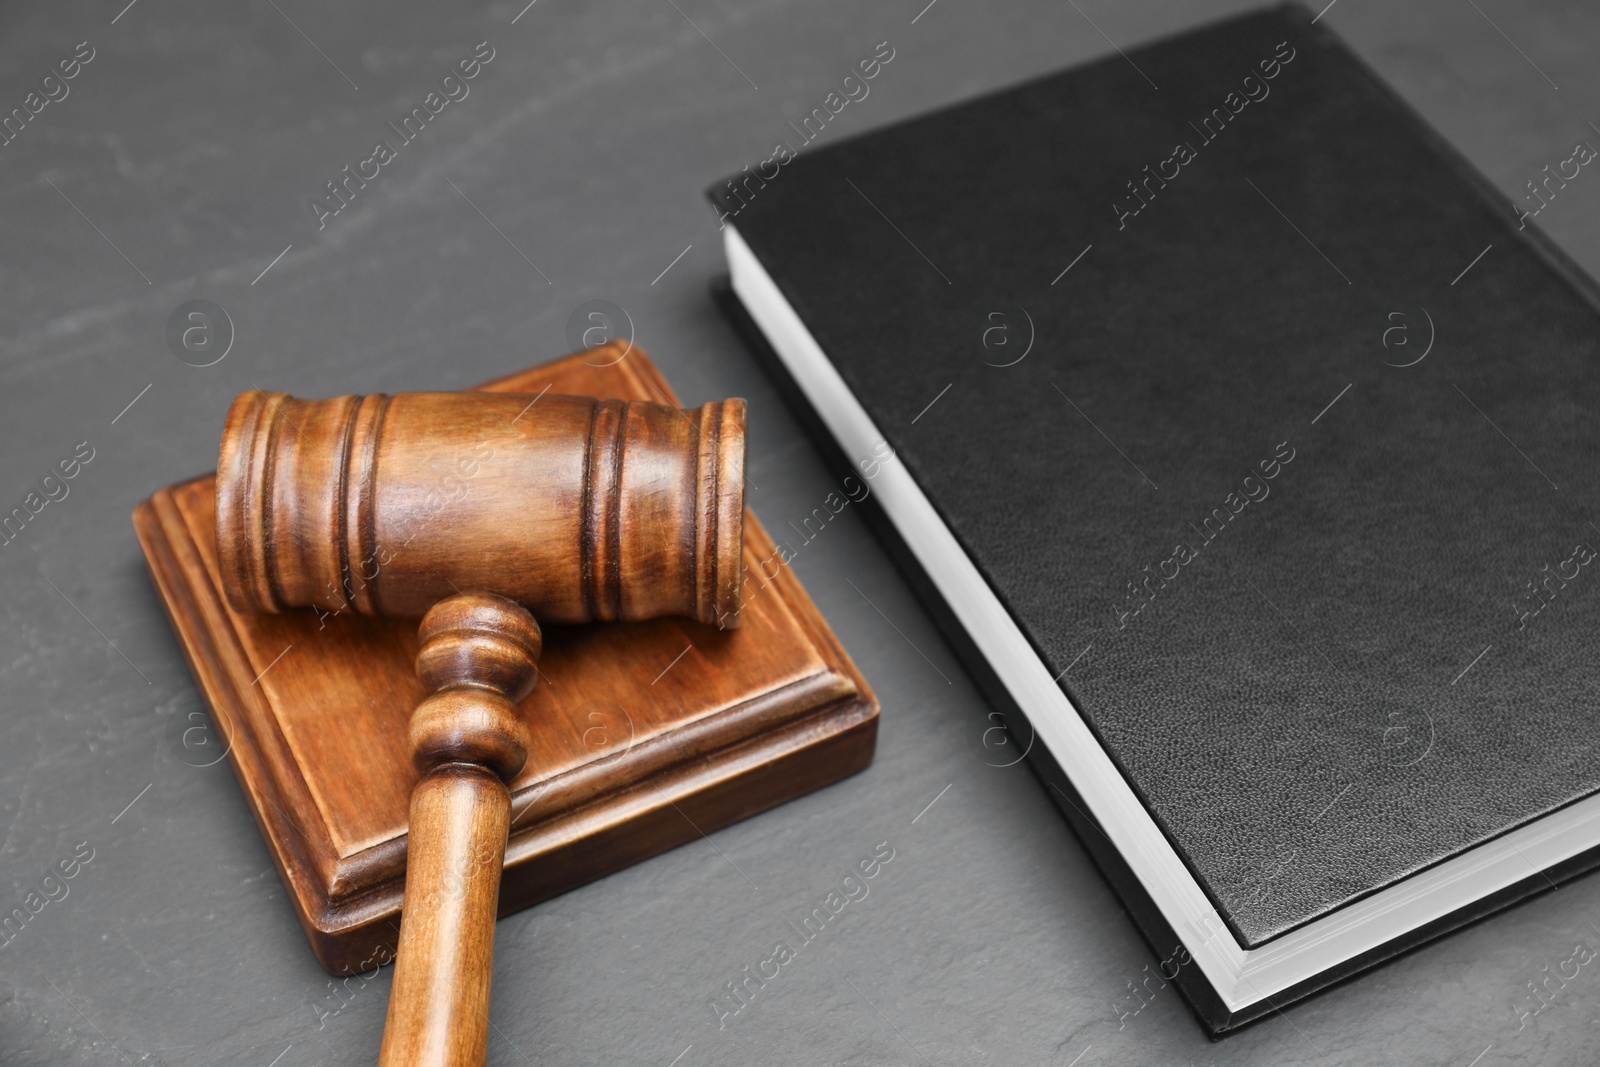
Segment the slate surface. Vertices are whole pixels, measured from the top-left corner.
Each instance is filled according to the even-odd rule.
[[[700,191],[712,178],[759,160],[885,39],[897,58],[822,136],[844,136],[1243,8],[1232,4],[891,4],[521,4],[320,7],[297,0],[225,6],[118,0],[0,8],[0,108],[22,107],[47,70],[88,40],[94,55],[0,154],[0,510],[18,506],[84,441],[94,456],[1,550],[0,906],[59,891],[0,950],[0,1063],[309,1065],[371,1061],[378,1046],[389,973],[336,989],[313,961],[230,774],[192,732],[199,703],[148,583],[126,516],[153,488],[208,468],[227,399],[251,385],[313,394],[465,385],[571,348],[595,299],[616,305],[686,400],[737,394],[751,399],[751,502],[773,530],[801,520],[837,488],[706,294],[722,254]],[[491,1064],[1130,1063],[1581,1063],[1600,1014],[1600,968],[1574,946],[1600,946],[1600,880],[1585,878],[1213,1044],[1168,987],[1136,1014],[1129,984],[1157,965],[1029,772],[984,747],[987,711],[860,520],[848,507],[794,557],[796,571],[876,688],[885,708],[877,763],[859,777],[505,921],[499,926]],[[1596,131],[1600,12],[1579,3],[1340,3],[1323,17],[1509,196]],[[381,138],[485,40],[491,61],[321,229],[309,202]],[[878,877],[736,1015],[711,1006],[881,841],[894,850]],[[1590,273],[1600,273],[1600,181],[1585,174],[1561,191],[1538,221]],[[225,308],[236,336],[223,359],[203,369],[176,358],[166,335],[173,311],[197,298]],[[1539,1014],[1527,985],[1555,972]],[[43,884],[62,860],[76,876]]]

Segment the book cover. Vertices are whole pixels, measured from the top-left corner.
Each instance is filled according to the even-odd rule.
[[[727,236],[735,307],[833,451],[853,466],[883,440],[907,484],[880,497],[886,537],[985,691],[1040,733],[1036,764],[1157,951],[1184,950],[1175,978],[1213,1031],[1231,1027],[1593,864],[1596,846],[1600,596],[1590,575],[1600,539],[1595,508],[1600,317],[1594,286],[1538,233],[1531,213],[1596,155],[1582,140],[1514,206],[1500,195],[1301,7],[1251,13],[825,148],[779,153],[710,190]]]

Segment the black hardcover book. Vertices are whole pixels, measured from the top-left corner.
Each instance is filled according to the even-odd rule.
[[[1538,233],[1529,217],[1597,155],[1587,142],[1538,176],[1521,206],[1500,195],[1301,7],[1256,12],[822,149],[792,143],[710,192],[724,225],[733,309],[850,477],[871,483],[885,538],[987,694],[1032,738],[1032,761],[1175,981],[1213,1034],[1232,1028],[1594,865],[1600,847],[1600,496],[1600,305],[1594,284]]]

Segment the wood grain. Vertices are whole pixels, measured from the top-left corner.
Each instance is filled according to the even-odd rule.
[[[858,771],[872,759],[878,708],[868,687],[757,520],[746,512],[739,629],[725,631],[683,619],[546,627],[537,686],[517,707],[530,737],[528,762],[509,785],[512,818],[498,909],[501,915],[555,895]],[[420,775],[411,762],[407,714],[427,692],[411,668],[418,648],[414,624],[354,612],[237,613],[221,594],[212,477],[206,476],[159,491],[135,510],[134,521],[152,575],[232,767],[318,958],[333,973],[358,973],[393,958],[405,876],[409,796]],[[676,405],[677,401],[642,350],[617,348],[573,355],[480,388],[500,392],[582,394]]]
[[[666,404],[565,395],[488,392],[375,394],[310,400],[256,390],[239,395],[225,418],[218,465],[217,546],[224,591],[239,612],[302,608],[417,617],[459,589],[488,589],[523,603],[545,624],[686,616],[727,629],[738,624],[745,413],[743,400],[716,401],[687,412]]]
[[[539,624],[521,604],[497,595],[470,591],[450,597],[431,608],[419,627],[418,676],[431,692],[413,712],[409,730],[415,764],[423,776],[411,795],[408,860],[399,944],[379,1062],[381,1067],[479,1067],[485,1062],[495,922],[510,815],[510,797],[504,783],[521,770],[527,755],[528,735],[515,704],[533,688],[542,640]]]
[[[494,931],[510,806],[508,790],[497,776],[471,764],[446,764],[424,777],[413,794],[410,812],[414,849],[406,882],[403,922],[379,1059],[379,1067],[451,1067],[483,1064],[486,1057]]]

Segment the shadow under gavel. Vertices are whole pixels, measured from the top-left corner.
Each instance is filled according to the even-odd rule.
[[[220,449],[217,484],[217,544],[222,583],[232,607],[241,612],[305,608],[421,618],[416,669],[429,693],[410,719],[409,736],[420,779],[412,793],[402,924],[379,1067],[478,1065],[485,1063],[494,926],[510,817],[509,783],[524,765],[530,738],[516,705],[533,687],[542,641],[538,618],[563,623],[684,615],[721,628],[737,626],[741,573],[745,405],[735,398],[687,411],[650,403],[496,393],[421,393],[304,400],[258,391],[239,395],[228,412]]]

